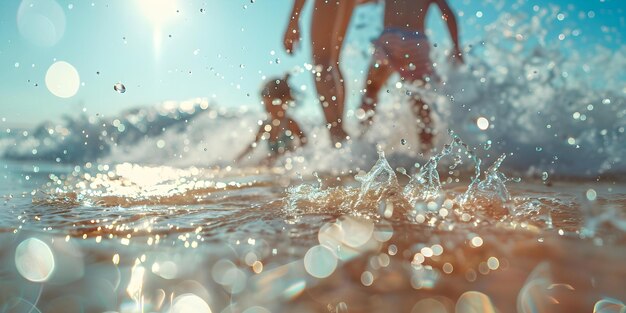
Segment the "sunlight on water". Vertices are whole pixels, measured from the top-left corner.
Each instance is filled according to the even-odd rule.
[[[153,75],[156,82],[178,82],[163,91],[114,67],[53,60],[45,74],[46,95],[73,101],[100,87],[121,103],[133,103],[144,90],[155,90],[151,96],[186,94],[185,77],[213,75],[231,84],[225,92],[245,94],[256,107],[238,106],[214,95],[135,108],[119,113],[92,109],[91,103],[79,104],[79,113],[29,129],[3,125],[0,143],[4,179],[0,229],[0,284],[0,312],[244,312],[398,312],[469,313],[626,312],[623,259],[626,236],[626,192],[619,178],[624,173],[626,96],[622,70],[626,64],[625,48],[592,47],[584,54],[570,47],[581,44],[573,38],[596,27],[610,37],[593,13],[537,4],[528,10],[502,11],[503,2],[487,3],[496,10],[463,11],[459,16],[476,21],[491,20],[480,37],[470,39],[462,51],[467,64],[457,67],[448,66],[446,49],[432,36],[433,60],[441,79],[430,79],[428,89],[391,79],[384,88],[370,130],[363,135],[360,124],[366,112],[346,106],[345,127],[351,138],[332,147],[327,129],[308,106],[297,106],[291,111],[310,140],[305,147],[278,157],[272,166],[258,166],[272,148],[263,141],[255,144],[249,159],[237,164],[231,160],[250,143],[265,117],[244,73],[252,69],[263,81],[275,73],[257,68],[249,58],[214,51],[199,44],[184,45],[175,40],[191,33],[189,26],[165,28],[170,21],[194,22],[188,12],[213,20],[220,16],[205,3],[140,0],[136,6],[150,24],[155,53],[166,57],[179,44],[187,52],[176,64],[156,62],[168,75]],[[75,33],[64,30],[79,9],[96,6],[96,2],[59,5],[55,0],[22,0],[16,15],[17,36],[44,48],[65,44],[62,39]],[[352,64],[369,62],[371,35],[346,36],[345,82],[361,85],[362,67]],[[435,149],[427,151],[415,135],[415,115],[409,114],[408,102],[418,94],[433,110]],[[263,62],[276,66],[288,64],[295,80],[332,71],[313,64],[296,62],[272,50]],[[26,56],[5,62],[15,74],[40,68]],[[144,44],[128,34],[111,31],[124,48]],[[239,7],[251,14],[262,4],[251,1]],[[550,28],[571,22],[559,35]],[[297,91],[312,92],[311,84],[301,84]],[[380,13],[381,4],[370,4],[369,10]],[[366,37],[366,44],[359,48],[354,43]],[[360,88],[345,93],[360,96]],[[29,87],[38,86],[26,76]],[[202,38],[213,45],[213,36]]]
[[[126,289],[126,291],[131,298],[136,303],[137,311],[143,311],[143,297],[142,292],[144,281],[145,267],[141,266],[141,262],[137,259],[134,266],[132,267],[130,280]]]

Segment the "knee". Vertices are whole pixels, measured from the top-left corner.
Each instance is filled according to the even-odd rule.
[[[313,59],[315,66],[319,67],[319,71],[330,71],[335,70],[338,65],[339,61],[335,56],[335,54],[331,52],[329,48],[323,48],[322,51],[316,52],[313,53]]]

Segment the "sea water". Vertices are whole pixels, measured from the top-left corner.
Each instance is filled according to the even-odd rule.
[[[24,163],[6,163],[8,181],[22,176],[19,186],[6,187],[2,222],[3,268],[3,310],[8,311],[107,311],[255,312],[384,311],[392,307],[402,311],[481,312],[568,312],[571,308],[622,307],[624,280],[619,265],[623,258],[625,185],[556,182],[548,188],[537,180],[515,184],[498,171],[505,158],[499,158],[482,174],[480,157],[470,152],[475,151],[452,132],[453,140],[411,175],[404,169],[393,169],[381,150],[374,167],[352,179],[348,176],[316,176],[311,180],[300,177],[287,178],[277,169],[209,169],[123,164],[91,170],[54,166],[41,167],[35,175]],[[473,163],[475,174],[466,186],[444,177],[461,162]],[[452,165],[439,165],[444,158],[453,159]],[[31,192],[22,191],[33,185],[38,187]]]
[[[234,164],[232,160],[252,139],[261,113],[253,110],[220,106],[203,98],[143,107],[107,117],[85,113],[31,129],[6,128],[0,138],[3,172],[0,188],[4,196],[0,216],[0,312],[580,312],[619,312],[624,310],[626,273],[622,265],[626,251],[626,187],[619,177],[624,174],[625,98],[620,79],[599,86],[592,76],[610,59],[615,70],[625,63],[624,50],[610,51],[599,48],[592,58],[575,54],[564,57],[546,39],[541,26],[554,17],[547,11],[527,20],[507,13],[487,28],[490,32],[467,53],[468,66],[457,70],[440,65],[443,84],[416,91],[410,86],[390,84],[371,129],[359,137],[358,109],[347,111],[347,128],[353,136],[342,149],[330,148],[325,128],[295,109],[312,143],[303,149],[285,156],[272,168],[255,166],[266,151],[262,144],[246,164]],[[434,103],[438,150],[422,155],[406,100],[419,92]],[[571,74],[585,70],[584,78]]]

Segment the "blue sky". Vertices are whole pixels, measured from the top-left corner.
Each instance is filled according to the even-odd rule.
[[[302,19],[304,46],[295,56],[288,56],[283,52],[281,39],[293,0],[209,0],[201,1],[179,0],[24,0],[32,3],[56,7],[45,11],[52,24],[65,22],[65,31],[53,45],[43,39],[41,34],[36,27],[29,33],[18,27],[18,9],[22,1],[6,0],[0,9],[0,116],[7,126],[31,126],[48,119],[54,119],[64,114],[75,114],[84,108],[91,114],[111,116],[122,110],[141,105],[149,105],[166,100],[185,100],[196,97],[206,97],[221,105],[260,107],[257,95],[263,77],[277,75],[309,61],[308,29],[309,15],[305,14]],[[564,29],[579,29],[582,34],[563,47],[585,50],[597,44],[616,49],[623,45],[619,29],[626,29],[622,0],[595,0],[577,1],[573,4],[562,0],[544,1],[451,0],[451,5],[456,11],[460,25],[462,43],[481,37],[483,27],[504,11],[532,14],[534,5],[562,12],[564,19],[550,30],[554,39]],[[381,5],[363,5],[356,13],[348,40],[356,51],[367,51],[367,41],[373,38],[380,29]],[[57,60],[72,64],[79,73],[81,85],[74,97],[60,99],[47,89],[44,80],[48,68]],[[367,61],[365,57],[355,62],[347,74],[353,95],[358,89]],[[441,23],[432,12],[429,18],[433,41],[441,41],[444,47],[450,42]],[[173,6],[162,17],[168,21],[161,22],[140,1],[166,2]],[[307,72],[295,76],[293,84],[307,86],[307,105],[313,105],[311,77]],[[125,84],[127,93],[117,94],[112,88],[117,81]],[[155,31],[161,29],[160,48],[154,45]],[[351,97],[352,104],[357,97]]]

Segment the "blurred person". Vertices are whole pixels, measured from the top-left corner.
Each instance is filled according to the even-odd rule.
[[[341,143],[349,137],[343,126],[343,116],[346,97],[344,79],[340,67],[339,61],[349,23],[354,10],[357,4],[371,1],[349,0],[314,0],[311,25],[311,42],[313,63],[320,75],[315,77],[315,81],[317,92],[331,136],[331,140],[335,147],[341,147]],[[300,32],[299,21],[302,9],[307,0],[295,0],[286,31],[284,35],[284,46],[288,54],[294,53],[300,40]]]
[[[392,74],[398,73],[404,83],[426,85],[428,81],[427,77],[434,76],[430,54],[430,43],[425,33],[425,24],[427,13],[433,4],[439,8],[442,14],[441,18],[446,22],[453,42],[452,61],[460,64],[464,62],[459,43],[456,19],[446,0],[384,0],[384,29],[379,37],[374,42],[375,49],[373,58],[367,74],[365,93],[362,98],[361,108],[364,112],[363,128],[365,132],[371,124],[378,101],[378,94],[380,90]],[[429,105],[424,103],[417,95],[411,98],[413,112],[416,116],[419,128],[418,135],[421,143],[420,147],[423,152],[432,149],[434,135]]]
[[[287,111],[293,104],[295,100],[288,82],[289,76],[288,72],[284,77],[271,79],[264,85],[261,91],[261,98],[267,112],[267,117],[260,126],[253,142],[247,146],[248,147],[237,156],[236,161],[239,162],[254,149],[261,140],[266,140],[268,144],[269,154],[261,163],[269,165],[273,164],[276,158],[288,151],[292,151],[298,146],[303,146],[307,143],[307,138],[296,121],[287,115]]]

